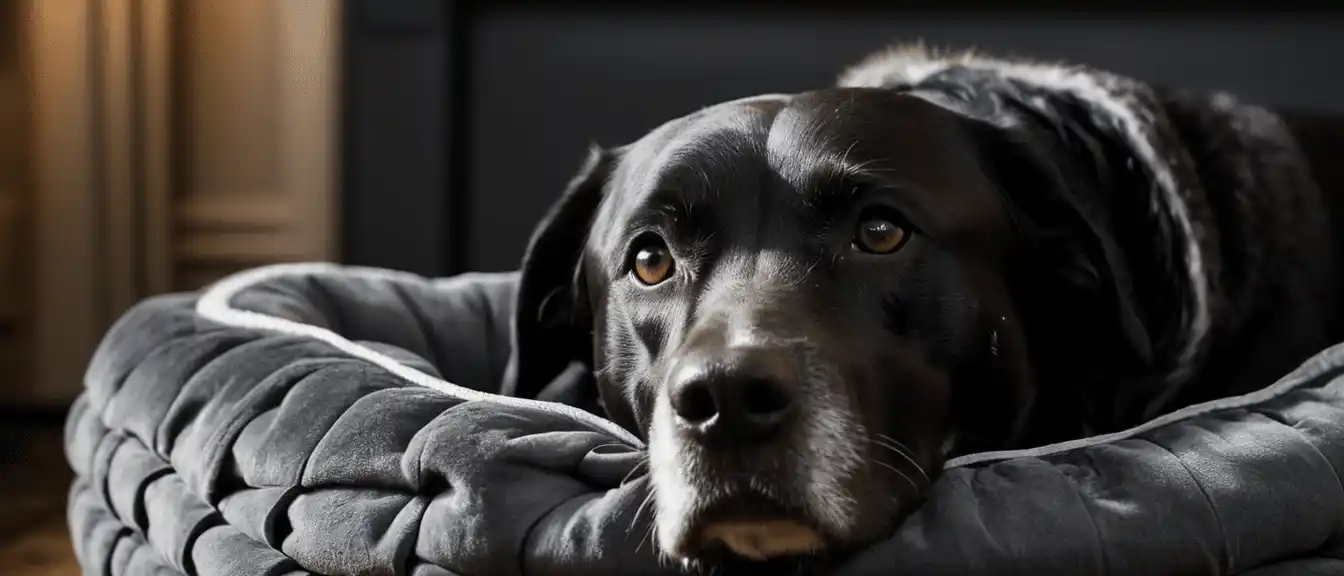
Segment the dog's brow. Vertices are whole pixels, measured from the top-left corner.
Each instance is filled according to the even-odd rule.
[[[702,129],[668,152],[644,184],[651,190],[643,200],[638,211],[626,227],[643,229],[654,226],[685,222],[697,206],[702,205],[706,199],[719,191],[714,174],[741,172],[748,159],[759,155],[756,142],[748,131],[733,126],[714,129]]]
[[[807,171],[804,177],[805,183],[802,192],[807,198],[809,204],[820,202],[843,202],[852,200],[855,195],[865,192],[878,190],[895,191],[909,190],[915,187],[910,181],[902,177],[899,171],[888,167],[882,162],[875,160],[856,160],[845,154],[824,154],[819,157],[817,164]]]
[[[667,242],[675,242],[677,237],[690,237],[694,234],[689,218],[692,208],[685,188],[670,186],[661,186],[653,190],[639,205],[619,228],[620,247],[608,255],[608,264],[613,270],[623,267],[626,257],[626,243],[646,232],[657,231],[674,236]]]
[[[625,224],[624,231],[626,236],[630,236],[651,228],[675,226],[677,222],[683,220],[689,208],[686,202],[684,191],[674,188],[660,188],[655,190]]]

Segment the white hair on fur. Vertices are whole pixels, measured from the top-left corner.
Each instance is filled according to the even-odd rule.
[[[1186,198],[1172,166],[1179,158],[1162,158],[1154,143],[1152,131],[1159,128],[1159,111],[1146,86],[1132,79],[1079,66],[984,57],[971,51],[940,53],[917,43],[897,46],[873,55],[844,71],[837,80],[840,87],[914,87],[934,75],[952,68],[962,68],[987,72],[1026,85],[1074,97],[1103,111],[1126,138],[1130,149],[1150,172],[1161,192],[1152,199],[1151,209],[1174,223],[1185,248],[1186,271],[1194,299],[1194,308],[1185,320],[1184,342],[1170,379],[1179,380],[1188,376],[1194,360],[1199,353],[1210,324],[1209,289],[1198,229],[1192,220]],[[1042,109],[1047,103],[1033,98],[1029,105]]]
[[[834,534],[843,534],[850,521],[857,513],[858,501],[846,486],[865,464],[865,446],[859,439],[868,437],[862,425],[846,407],[851,401],[832,384],[840,375],[817,356],[817,344],[809,339],[776,337],[753,330],[732,330],[728,338],[734,347],[777,347],[797,350],[807,377],[803,391],[808,396],[802,436],[798,449],[786,465],[797,475],[806,479],[806,489],[799,491],[793,486],[770,486],[753,482],[752,489],[792,499],[797,498],[809,515],[817,521],[822,530]],[[705,464],[691,442],[679,436],[674,412],[668,394],[660,393],[655,400],[648,435],[648,465],[653,492],[655,544],[666,557],[678,557],[678,547],[688,536],[689,523],[705,503],[723,495],[723,487],[701,481]]]
[[[675,417],[669,401],[665,394],[658,394],[651,418],[648,446],[650,485],[653,491],[655,544],[666,557],[677,557],[676,544],[685,537],[684,533],[689,527],[687,523],[696,503],[696,489],[689,480],[697,474],[698,461],[689,453],[689,448],[675,439]]]

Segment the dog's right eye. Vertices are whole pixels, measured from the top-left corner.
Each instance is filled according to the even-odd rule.
[[[634,252],[632,267],[635,276],[642,283],[649,286],[653,286],[661,283],[671,276],[674,266],[674,260],[667,246],[660,240],[641,242]]]
[[[885,210],[865,210],[861,216],[851,244],[859,250],[867,253],[879,255],[891,254],[903,246],[910,236],[910,230],[902,223],[902,219],[893,212]]]

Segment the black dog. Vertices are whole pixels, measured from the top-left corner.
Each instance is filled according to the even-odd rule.
[[[605,415],[648,439],[657,544],[669,558],[701,561],[724,549],[752,560],[842,550],[888,534],[950,455],[1047,443],[1121,429],[1180,406],[1263,387],[1339,337],[1336,301],[1339,236],[1332,231],[1337,206],[1320,192],[1340,183],[1332,158],[1309,160],[1302,150],[1339,150],[1344,131],[1311,121],[1291,129],[1281,116],[1222,95],[1188,95],[1089,69],[902,49],[879,55],[845,73],[839,88],[730,101],[675,120],[626,147],[596,150],[531,240],[519,290],[514,393],[532,395],[573,358],[591,362]]]

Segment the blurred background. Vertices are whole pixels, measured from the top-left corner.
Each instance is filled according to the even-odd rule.
[[[535,221],[577,167],[588,144],[621,145],[663,121],[717,101],[758,93],[802,90],[830,84],[842,67],[892,42],[922,39],[932,44],[1087,63],[1163,84],[1230,90],[1262,103],[1344,112],[1344,20],[1331,11],[1306,12],[1282,1],[1270,8],[1195,12],[1167,4],[1157,13],[1119,2],[1092,2],[1084,13],[1042,3],[942,2],[751,2],[692,7],[674,2],[354,0],[0,0],[0,432],[0,574],[78,574],[64,532],[64,499],[69,480],[60,447],[60,425],[67,405],[81,390],[84,365],[103,332],[130,304],[153,293],[194,289],[235,270],[275,262],[318,259],[396,268],[427,275],[514,268]]]

